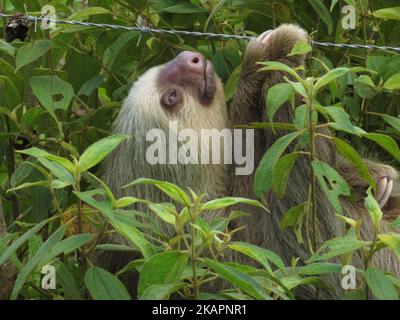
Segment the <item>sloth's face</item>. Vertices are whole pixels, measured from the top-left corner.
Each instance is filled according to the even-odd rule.
[[[216,78],[212,63],[204,58],[202,54],[196,52],[184,51],[173,60],[163,66],[158,73],[157,86],[161,94],[160,101],[161,106],[167,110],[172,111],[176,110],[185,103],[185,95],[188,95],[204,107],[210,106],[214,99],[216,92]]]
[[[214,71],[213,64],[198,53],[185,51],[180,54],[173,60],[166,64],[154,67],[148,70],[134,83],[124,104],[124,111],[120,113],[120,117],[125,117],[131,122],[137,121],[141,124],[151,124],[158,128],[168,128],[169,121],[178,121],[181,128],[226,128],[228,119],[222,82]]]

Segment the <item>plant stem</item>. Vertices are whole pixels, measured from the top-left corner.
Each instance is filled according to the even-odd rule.
[[[62,212],[61,207],[56,195],[55,191],[51,186],[50,191],[52,196],[54,200],[57,210],[58,214],[62,215]]]
[[[196,262],[197,256],[196,258],[195,241],[195,229],[192,225],[191,228],[191,239],[192,237],[191,246],[191,260],[193,277],[194,297],[195,300],[198,300],[199,296],[199,285],[197,279]],[[192,220],[193,224],[195,221],[194,216],[192,213]]]
[[[81,222],[82,214],[82,201],[79,197],[78,202],[78,210],[77,214],[78,230],[79,234],[83,233],[82,232],[82,220]],[[77,174],[76,180],[76,184],[75,188],[77,193],[81,192],[80,191],[80,189],[81,175],[79,171]]]
[[[6,17],[3,17],[3,36],[5,36],[6,35],[7,21]],[[7,9],[7,2],[6,0],[2,0],[2,6],[1,11],[4,13],[6,13]]]
[[[316,195],[316,178],[314,170],[311,165],[311,200],[312,212],[313,234],[313,249],[315,253],[318,249],[318,227],[317,218]],[[313,162],[316,158],[316,146],[315,148],[316,132],[315,125],[313,119],[314,109],[313,105],[314,97],[313,86],[310,86],[309,99],[308,97],[309,117],[309,123],[310,145],[310,161]],[[316,300],[319,300],[319,288],[316,288]]]
[[[317,250],[318,242],[317,218],[316,197],[316,177],[313,169],[311,167],[311,201],[312,211],[313,233],[313,250],[315,251]],[[309,119],[310,149],[310,162],[316,160],[316,152],[315,143],[316,137],[315,126],[313,122],[313,111],[314,113],[312,93],[311,91],[309,102]]]
[[[14,148],[13,139],[11,138],[7,140],[6,151],[6,155],[5,153],[6,160],[7,172],[8,176],[8,180],[11,181],[11,178],[15,170],[15,165]],[[10,195],[11,203],[11,209],[13,217],[16,221],[19,215],[19,207],[18,200],[14,193]],[[11,132],[11,128],[10,123],[8,118],[6,118],[6,122],[7,132],[9,133]]]
[[[370,251],[365,261],[364,270],[365,271],[367,270],[375,252],[375,247],[377,240],[377,234],[375,231],[374,236],[370,249]],[[365,285],[365,299],[368,300],[369,300],[370,295],[370,291],[366,283]]]
[[[313,255],[314,253],[313,245],[312,244],[310,235],[309,220],[310,207],[311,201],[312,187],[310,184],[309,189],[306,212],[306,222],[305,226],[306,232],[307,241],[310,253],[310,255]]]
[[[277,25],[276,20],[275,7],[274,0],[270,0],[270,6],[272,18],[273,24],[273,28],[275,29]]]

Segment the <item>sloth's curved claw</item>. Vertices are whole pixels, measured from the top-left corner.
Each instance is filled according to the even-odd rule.
[[[379,203],[382,198],[386,189],[387,183],[388,182],[387,177],[382,177],[378,182],[376,188],[377,186],[375,198]]]
[[[380,201],[379,202],[380,207],[383,208],[387,203],[392,193],[393,189],[393,180],[389,178],[387,183],[385,191]]]
[[[393,180],[389,177],[382,177],[378,183],[377,188],[376,196],[376,200],[378,201],[380,208],[383,208],[387,203],[392,193],[393,189]]]
[[[268,44],[269,37],[272,33],[275,30],[270,30],[266,31],[260,35],[257,39],[259,41],[265,45]]]

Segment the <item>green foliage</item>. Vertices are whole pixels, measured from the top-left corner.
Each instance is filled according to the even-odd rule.
[[[100,162],[129,137],[110,134],[111,124],[132,82],[147,69],[170,60],[181,50],[197,50],[213,61],[216,71],[223,81],[227,100],[232,98],[238,85],[245,42],[119,31],[81,26],[61,25],[53,31],[31,30],[32,41],[25,43],[0,41],[0,196],[9,233],[0,236],[0,267],[9,261],[17,268],[18,273],[10,299],[138,299],[204,298],[214,282],[226,281],[226,289],[211,296],[218,299],[294,299],[298,286],[324,287],[323,274],[341,274],[342,265],[350,263],[356,253],[364,257],[360,292],[363,298],[398,299],[399,278],[371,265],[378,250],[392,250],[400,260],[399,218],[392,222],[390,232],[382,231],[382,212],[373,196],[376,186],[361,156],[366,151],[378,153],[385,160],[400,160],[400,125],[399,111],[400,56],[389,52],[314,47],[307,62],[307,71],[291,68],[280,62],[260,62],[264,71],[277,70],[289,75],[285,82],[271,87],[266,97],[267,123],[255,123],[248,126],[259,129],[279,131],[280,137],[265,154],[256,172],[254,191],[260,201],[235,197],[206,200],[183,186],[144,177],[132,182],[157,188],[171,199],[169,203],[155,203],[132,196],[117,199],[101,178]],[[256,35],[285,22],[296,21],[314,35],[314,40],[342,43],[368,43],[382,45],[397,45],[400,40],[400,10],[392,0],[360,1],[315,0],[303,1],[241,1],[231,0],[93,1],[93,6],[83,9],[80,1],[52,0],[59,18],[130,25],[134,22],[159,28]],[[244,227],[244,212],[235,211],[235,205],[243,204],[260,208],[268,215],[267,193],[274,192],[280,198],[287,196],[286,189],[294,164],[304,158],[311,163],[310,181],[304,181],[304,188],[310,190],[308,202],[293,204],[280,221],[281,232],[294,232],[299,245],[309,245],[309,260],[299,262],[295,256],[290,267],[274,251],[247,243],[232,241],[232,237]],[[342,213],[340,198],[350,196],[351,190],[342,177],[328,164],[318,159],[315,147],[316,139],[334,143],[340,154],[349,161],[370,187],[364,203],[375,229],[372,240],[361,238],[361,222],[337,214],[349,229],[341,236],[320,243],[309,216],[317,220],[315,189],[320,187],[337,213]],[[92,264],[92,255],[104,251],[136,252],[137,258],[114,274]],[[295,93],[304,100],[294,111],[294,120],[289,123],[274,123],[274,118],[284,103],[293,104]],[[41,290],[41,268],[49,263],[57,268],[57,289],[48,291]],[[342,2],[357,8],[356,30],[342,30],[340,11]],[[138,296],[131,297],[121,280],[121,275],[139,272]],[[4,0],[2,12],[25,12],[22,0]],[[98,243],[105,231],[115,233],[127,241],[123,244]],[[248,264],[225,262],[224,255],[229,251],[246,257]],[[310,44],[297,43],[288,57],[311,53]],[[213,219],[206,218],[214,210],[232,210],[228,216]],[[28,1],[31,13],[39,13],[42,1]],[[324,127],[333,129],[333,136],[325,134]],[[130,209],[133,204],[139,204],[143,211]],[[159,226],[161,222],[169,226],[169,233]],[[231,231],[232,221],[239,226]]]

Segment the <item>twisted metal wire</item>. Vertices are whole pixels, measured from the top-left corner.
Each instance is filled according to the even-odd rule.
[[[188,31],[184,30],[166,29],[154,28],[139,26],[129,26],[101,23],[85,22],[73,20],[50,19],[45,17],[33,16],[28,16],[24,17],[29,21],[34,22],[45,21],[49,23],[53,22],[57,24],[77,25],[81,26],[111,29],[115,30],[138,31],[143,33],[164,34],[200,37],[211,39],[228,39],[245,40],[250,41],[256,38],[252,36],[243,35],[223,34],[207,32]],[[348,48],[357,49],[368,49],[392,51],[400,53],[400,47],[358,44],[344,44],[325,42],[312,41],[312,45],[326,47]],[[12,15],[0,13],[0,17],[10,18]]]

